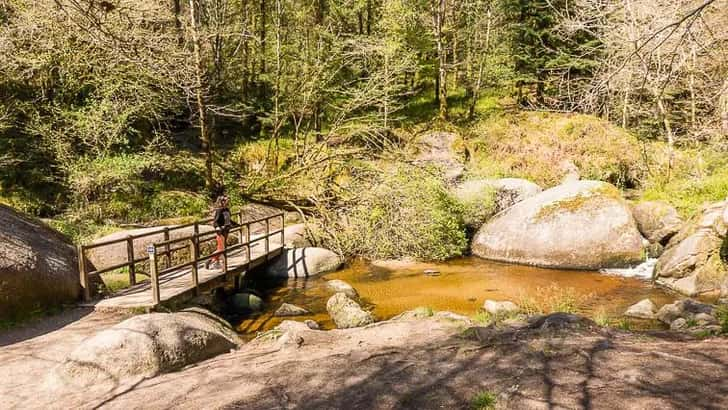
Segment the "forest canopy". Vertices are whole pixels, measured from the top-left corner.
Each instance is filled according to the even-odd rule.
[[[44,218],[62,215],[98,220],[131,221],[200,212],[223,181],[229,190],[245,179],[242,196],[281,189],[274,175],[334,164],[362,152],[342,145],[353,141],[366,148],[389,146],[407,132],[427,127],[468,126],[488,116],[489,98],[505,99],[520,109],[591,114],[623,126],[644,141],[663,141],[671,147],[727,146],[728,124],[728,0],[688,1],[666,0],[307,0],[2,0],[0,10],[0,199]]]

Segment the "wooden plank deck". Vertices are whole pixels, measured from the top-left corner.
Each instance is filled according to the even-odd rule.
[[[270,237],[269,251],[266,255],[264,241],[255,242],[251,244],[251,260],[248,261],[246,248],[231,251],[228,256],[228,268],[226,274],[220,269],[206,269],[201,261],[198,266],[199,290],[203,292],[224,284],[232,279],[237,275],[244,275],[250,269],[260,266],[273,259],[282,253],[283,247],[280,237]],[[147,280],[131,287],[122,290],[109,297],[92,304],[96,310],[115,310],[152,309],[156,307],[152,295],[151,282]],[[195,296],[196,292],[193,282],[191,267],[181,269],[159,276],[160,301],[162,305],[185,301]]]

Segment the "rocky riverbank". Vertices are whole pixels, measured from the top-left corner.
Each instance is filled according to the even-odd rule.
[[[372,409],[401,408],[469,408],[474,397],[486,393],[496,398],[496,408],[544,408],[548,407],[591,408],[720,408],[728,405],[725,392],[728,387],[725,375],[728,358],[728,339],[715,337],[702,339],[671,333],[632,333],[601,328],[587,320],[564,314],[535,319],[523,328],[476,327],[455,315],[422,311],[360,328],[328,331],[312,330],[302,323],[285,322],[280,327],[237,349],[175,371],[125,385],[111,385],[112,390],[90,389],[48,390],[47,380],[58,361],[70,354],[84,339],[119,322],[120,317],[91,313],[66,327],[0,348],[0,370],[6,377],[0,388],[0,408],[167,408],[172,403],[179,408],[353,408]]]

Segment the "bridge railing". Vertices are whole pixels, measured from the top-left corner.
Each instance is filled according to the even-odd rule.
[[[160,303],[160,277],[166,274],[190,268],[191,278],[191,283],[197,293],[199,293],[199,280],[198,271],[200,263],[218,257],[222,263],[222,273],[226,275],[228,271],[228,256],[233,252],[244,249],[245,263],[236,267],[248,270],[252,261],[251,250],[255,243],[264,242],[264,256],[267,261],[271,251],[271,238],[280,235],[280,248],[285,245],[285,217],[283,212],[254,220],[243,222],[229,230],[229,235],[237,234],[238,242],[228,247],[227,242],[222,250],[216,250],[204,255],[200,254],[200,243],[216,238],[215,232],[196,233],[192,235],[155,243],[150,246],[149,253],[150,277],[152,294],[152,298],[155,305]],[[172,266],[166,265],[166,268],[160,270],[158,264],[158,255],[169,256],[172,252],[188,250],[189,254],[188,260]],[[257,224],[264,224],[266,233],[251,239],[251,226]],[[271,230],[271,222],[280,218],[280,229]],[[163,252],[156,252],[161,248]]]
[[[96,276],[128,267],[129,285],[132,286],[136,284],[136,275],[151,276],[152,267],[150,267],[150,274],[137,270],[137,265],[150,262],[150,258],[147,250],[148,246],[136,243],[140,240],[155,236],[163,235],[163,242],[155,244],[155,256],[157,260],[164,259],[168,268],[172,264],[172,253],[188,247],[175,245],[195,236],[195,247],[199,250],[201,244],[215,240],[215,231],[200,232],[200,226],[209,225],[213,219],[207,218],[190,223],[166,227],[136,235],[128,235],[121,238],[86,244],[78,245],[78,258],[80,281],[83,291],[83,299],[88,302],[91,298],[90,279]],[[107,248],[120,245],[125,243],[126,249],[126,261],[98,268],[92,268],[88,264],[88,251],[103,248]],[[236,214],[240,226],[235,228],[250,227],[253,223],[266,222],[267,230],[270,231],[270,220],[281,217],[281,229],[283,229],[284,221],[282,213],[248,222],[243,222],[243,212],[241,211]],[[193,234],[174,241],[170,241],[170,235],[178,230],[193,229]],[[239,242],[243,242],[243,235],[241,229],[236,229],[239,234]],[[249,231],[246,236],[249,240]],[[208,254],[208,258],[214,256]]]

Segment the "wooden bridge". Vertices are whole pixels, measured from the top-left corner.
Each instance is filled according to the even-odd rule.
[[[227,245],[223,251],[216,251],[214,245],[216,237],[215,231],[200,232],[200,227],[211,223],[212,218],[192,223],[165,228],[137,235],[79,246],[79,268],[84,300],[89,303],[91,297],[92,278],[105,273],[127,269],[131,286],[93,304],[96,310],[139,309],[151,310],[162,304],[172,304],[185,301],[203,292],[233,282],[238,289],[240,279],[253,268],[263,265],[282,253],[285,241],[284,234],[285,216],[281,213],[250,221],[243,221],[242,212],[237,214],[239,226],[230,229],[229,238],[237,239],[235,244]],[[97,253],[121,244],[126,244],[127,261],[92,270],[88,263],[87,253],[90,249]],[[221,269],[205,269],[205,262],[219,255]],[[148,244],[144,249],[140,249],[140,244],[152,237],[162,235],[164,241]],[[171,233],[191,229],[191,235],[170,239]],[[136,275],[149,276],[148,280],[136,283]],[[148,272],[141,272],[137,267],[148,262]]]

